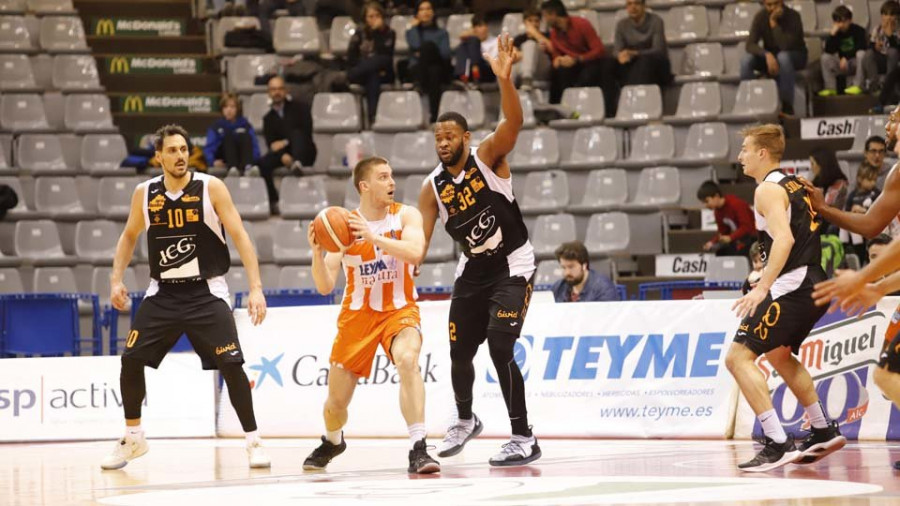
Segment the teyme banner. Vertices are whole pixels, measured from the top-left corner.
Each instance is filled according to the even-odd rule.
[[[882,395],[872,378],[885,338],[885,332],[900,298],[893,297],[882,300],[877,306],[859,318],[849,318],[840,313],[826,315],[803,344],[797,358],[808,370],[814,381],[818,395],[829,417],[838,421],[843,434],[851,439],[876,440],[900,440],[900,411]],[[810,428],[805,410],[765,358],[761,358],[757,363],[767,380],[772,393],[775,410],[787,432],[802,435]],[[741,396],[736,419],[735,438],[749,438],[753,434],[761,434],[761,428],[747,401]]]
[[[567,437],[725,437],[731,425],[736,394],[734,384],[724,366],[724,356],[739,321],[729,313],[730,301],[664,301],[560,304],[535,301],[529,309],[521,338],[516,343],[515,357],[524,375],[530,422],[539,435]],[[327,392],[328,359],[335,331],[339,306],[311,306],[271,309],[263,326],[252,327],[244,310],[236,310],[236,319],[253,391],[258,424],[264,436],[317,436],[323,432],[321,413]],[[450,378],[448,301],[421,303],[424,339],[420,362],[426,389],[426,423],[431,434],[442,434],[456,413]],[[356,436],[406,436],[406,425],[399,411],[399,377],[385,355],[379,351],[369,378],[361,379],[351,402],[347,433]],[[484,422],[486,436],[509,436],[508,416],[486,343],[477,354],[473,409]],[[219,410],[219,435],[240,435],[241,429],[224,393]]]
[[[4,359],[0,368],[0,441],[32,441],[118,438],[123,433],[124,419],[119,382],[121,358],[114,357],[75,357]],[[215,434],[215,385],[213,372],[201,370],[200,360],[192,353],[172,353],[165,358],[159,370],[145,368],[147,393],[142,412],[142,424],[152,437],[209,437]]]

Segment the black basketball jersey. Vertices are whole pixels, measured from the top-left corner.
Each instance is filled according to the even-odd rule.
[[[192,172],[191,179],[184,189],[177,194],[169,194],[164,186],[163,175],[144,182],[144,214],[148,245],[148,254],[151,278],[162,283],[172,283],[207,280],[224,275],[230,267],[230,256],[225,240],[224,228],[215,212],[210,199],[208,188],[210,176]]]
[[[787,192],[789,199],[789,205],[787,210],[790,227],[794,242],[787,261],[781,271],[782,275],[801,267],[821,265],[821,244],[819,227],[821,223],[812,207],[805,187],[793,176],[789,176],[777,170],[768,174],[764,181],[778,184]],[[767,260],[773,241],[765,218],[755,211],[756,224],[762,246],[763,262]]]
[[[475,280],[486,280],[519,275],[529,277],[535,268],[534,252],[528,237],[528,232],[512,190],[511,179],[501,179],[477,157],[476,149],[472,148],[462,172],[455,179],[440,163],[428,178],[436,197],[441,218],[447,232],[463,251],[455,276]]]

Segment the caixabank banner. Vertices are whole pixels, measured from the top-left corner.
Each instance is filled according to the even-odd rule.
[[[886,399],[874,383],[872,376],[885,340],[885,333],[900,298],[885,298],[861,317],[849,317],[839,312],[826,315],[803,343],[797,358],[808,370],[814,381],[818,395],[829,417],[838,421],[843,434],[850,439],[873,440],[900,440],[900,413],[890,400]],[[809,429],[809,423],[804,409],[765,357],[761,357],[756,363],[767,379],[776,412],[779,416],[786,431],[803,437]],[[746,400],[741,395],[736,419],[735,438],[745,438],[762,434],[760,425]]]

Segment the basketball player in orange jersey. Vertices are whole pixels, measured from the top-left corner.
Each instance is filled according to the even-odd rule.
[[[839,272],[837,277],[816,285],[816,290],[813,294],[819,304],[824,305],[833,300],[852,312],[865,311],[886,294],[900,289],[900,272],[895,272],[900,265],[887,254],[897,250],[898,246],[895,239],[887,251],[860,272],[849,271]],[[896,164],[888,174],[881,194],[865,214],[848,212],[826,205],[821,190],[806,182],[813,208],[827,221],[843,229],[871,238],[881,233],[900,213],[900,175]],[[900,306],[897,307],[886,332],[885,341],[878,365],[872,378],[881,390],[895,405],[900,406]],[[887,149],[899,155],[898,137],[900,133],[900,105],[891,114],[886,127]],[[900,461],[896,461],[893,466],[900,471]]]
[[[358,239],[342,252],[322,254],[323,250],[310,226],[308,239],[313,251],[312,271],[317,290],[323,295],[332,293],[340,268],[344,268],[347,284],[337,324],[338,330],[332,349],[328,382],[328,395],[324,408],[326,432],[321,445],[312,452],[302,465],[305,470],[320,470],[346,449],[342,430],[348,419],[348,407],[359,378],[368,376],[379,343],[396,367],[400,378],[400,408],[408,427],[412,448],[409,453],[408,473],[427,474],[439,472],[441,467],[426,451],[424,415],[425,393],[418,362],[422,339],[413,270],[424,258],[425,244],[421,215],[416,208],[393,202],[395,184],[388,161],[377,156],[360,161],[353,169],[353,182],[360,195],[360,207],[349,215],[349,226]]]

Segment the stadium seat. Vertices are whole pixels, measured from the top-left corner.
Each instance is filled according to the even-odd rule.
[[[391,17],[389,25],[391,29],[393,29],[396,35],[395,48],[395,55],[402,56],[407,54],[409,50],[405,35],[408,29],[412,27],[413,16],[395,15]]]
[[[4,94],[0,99],[0,130],[17,133],[24,132],[31,132],[48,131],[50,128],[44,108],[43,101],[40,95],[34,94]]]
[[[112,267],[99,266],[93,268],[91,279],[91,293],[98,294],[101,305],[108,305],[110,302]],[[123,277],[123,283],[129,291],[135,292],[143,290],[145,287],[138,282],[134,267],[126,267]]]
[[[770,79],[758,79],[754,80],[740,81],[733,109],[730,113],[720,114],[719,119],[727,123],[762,123],[776,121],[780,108],[780,102],[776,82]]]
[[[454,50],[461,43],[460,34],[472,28],[472,14],[452,14],[448,17],[445,29],[448,32],[451,50]]]
[[[0,268],[0,294],[23,293],[25,292],[22,281],[21,275],[19,269],[13,268]]]
[[[414,91],[385,91],[380,94],[374,123],[371,129],[377,132],[390,132],[415,131],[423,126],[423,115],[422,102],[419,94]]]
[[[73,269],[69,267],[41,267],[35,269],[33,275],[33,293],[77,293],[78,291]]]
[[[712,282],[721,282],[725,281],[742,282],[746,279],[750,271],[750,267],[748,259],[742,256],[727,256],[721,257],[711,256],[707,258],[708,265],[705,277],[705,281]]]
[[[563,276],[563,270],[557,259],[548,259],[537,262],[537,267],[535,272],[534,287],[535,291],[550,290],[553,284]]]
[[[25,219],[33,219],[37,218],[35,212],[27,207],[26,198],[22,185],[19,178],[15,176],[0,176],[0,185],[9,185],[18,197],[18,202],[15,208],[7,210],[4,220],[11,221]]]
[[[559,164],[560,157],[558,137],[555,130],[547,128],[540,128],[532,130],[524,130],[520,132],[515,147],[509,157],[509,162],[513,169],[518,171],[539,170],[554,168]]]
[[[594,10],[601,11],[617,11],[625,8],[625,0],[589,0],[589,7]]]
[[[526,129],[534,128],[537,123],[534,113],[534,102],[530,94],[525,91],[520,90],[518,91],[521,107],[522,105],[523,117],[523,128]],[[498,118],[498,122],[504,119],[502,108],[501,107]]]
[[[9,53],[32,53],[37,50],[32,43],[28,28],[24,16],[7,16],[5,15],[0,18],[0,52]]]
[[[535,254],[538,259],[551,258],[556,248],[563,242],[573,241],[577,239],[574,215],[561,213],[560,214],[544,215],[538,216],[534,224],[533,237],[532,243],[534,248]]]
[[[244,220],[254,220],[267,219],[270,214],[270,209],[268,195],[263,179],[256,177],[229,177],[225,179],[225,184],[231,194],[232,199],[239,213]]]
[[[562,161],[561,165],[565,170],[584,169],[592,169],[615,164],[619,157],[619,143],[614,128],[600,126],[595,126],[586,128],[579,128],[575,133],[571,149],[571,158]]]
[[[242,101],[243,110],[244,114],[255,130],[261,132],[263,129],[263,117],[271,108],[269,96],[265,93],[254,93],[248,97],[244,97]]]
[[[688,166],[729,163],[733,157],[730,157],[729,142],[723,141],[729,137],[727,126],[719,121],[714,123],[696,123],[690,126],[684,144],[683,152],[672,162],[677,166]]]
[[[426,256],[426,261],[433,262],[456,260],[457,258],[454,240],[450,236],[446,231],[443,224],[438,220],[434,229]]]
[[[397,189],[400,190],[400,201],[404,204],[416,206],[418,205],[418,199],[426,176],[419,174],[413,174],[407,176],[402,182],[402,186],[398,180],[397,185]],[[394,199],[397,200],[396,194]]]
[[[719,27],[718,34],[709,39],[714,42],[731,43],[743,42],[749,34],[751,24],[754,16],[762,8],[760,4],[753,2],[736,2],[725,5],[722,11],[722,17]]]
[[[714,121],[722,111],[722,100],[719,82],[693,82],[684,84],[681,88],[676,112],[674,116],[664,116],[662,121],[672,124],[691,124],[706,121]]]
[[[853,143],[850,149],[845,151],[838,151],[836,154],[838,159],[854,161],[860,161],[864,159],[865,141],[871,136],[876,135],[884,137],[885,127],[889,116],[882,115],[859,118],[855,120],[855,134]]]
[[[663,15],[664,21],[666,42],[670,45],[681,45],[693,42],[701,41],[709,35],[709,29],[707,13],[705,7],[696,5],[684,5],[680,6],[676,6]]]
[[[317,23],[315,17],[281,17],[276,19],[273,34],[273,45],[276,53],[282,55],[318,55],[320,51],[320,37]]]
[[[221,18],[214,24],[213,33],[213,53],[216,55],[230,55],[252,53],[264,53],[265,51],[260,48],[251,48],[229,47],[225,46],[224,41],[226,33],[240,28],[249,29],[261,30],[261,26],[259,18],[250,16],[241,17],[235,16]]]
[[[327,169],[329,174],[337,176],[347,176],[351,174],[353,168],[348,165],[346,160],[347,150],[347,146],[351,139],[359,139],[360,144],[359,151],[359,155],[360,159],[370,156],[381,155],[376,149],[374,136],[372,132],[365,131],[356,133],[343,133],[334,135],[331,144],[331,154],[329,164]]]
[[[59,136],[44,134],[27,134],[19,137],[16,143],[16,159],[21,170],[32,175],[73,175],[77,173],[77,168],[67,166],[63,153]]]
[[[722,45],[717,42],[708,42],[704,43],[692,43],[685,47],[681,68],[676,70],[675,83],[691,82],[690,81],[715,79],[723,74],[725,70],[725,63]]]
[[[594,214],[589,221],[585,241],[585,245],[592,255],[607,255],[611,256],[632,255],[651,255],[661,253],[663,249],[662,232],[662,218],[660,213],[636,214],[628,214],[621,212]]]
[[[303,290],[314,290],[316,289],[310,266],[285,266],[280,269],[278,287],[280,289]]]
[[[88,263],[96,265],[112,265],[118,241],[124,227],[116,222],[105,220],[86,220],[77,222],[75,233],[75,253],[80,263]]]
[[[442,93],[439,108],[439,115],[449,112],[457,112],[466,118],[470,130],[477,129],[483,126],[485,121],[485,107],[481,91],[476,90],[460,91],[449,90]]]
[[[273,223],[273,256],[276,263],[281,265],[308,264],[312,261],[312,251],[307,238],[308,229],[311,224],[308,220],[301,221],[293,220],[284,220]]]
[[[564,90],[561,100],[561,104],[574,110],[577,114],[577,118],[571,118],[552,120],[549,124],[552,128],[561,129],[573,129],[602,124],[605,117],[604,92],[598,87],[572,87]]]
[[[106,176],[118,176],[130,174],[134,169],[120,166],[128,155],[128,152],[124,138],[118,134],[87,134],[82,139],[81,154],[81,168],[95,177]]]
[[[242,94],[257,93],[264,93],[268,87],[264,84],[255,84],[255,79],[260,76],[276,73],[278,65],[277,56],[273,54],[242,54],[230,58],[227,65],[228,81],[230,92]]]
[[[105,89],[101,86],[95,59],[88,55],[56,55],[53,59],[52,82],[55,89],[65,92],[101,92]]]
[[[538,172],[531,172],[527,174],[525,182],[525,190],[521,198],[520,207],[521,211],[526,214],[549,214],[564,211],[569,202],[569,188],[567,174],[561,170],[549,170]]]
[[[351,93],[318,93],[314,95],[312,107],[313,126],[314,132],[324,133],[358,132],[361,128],[359,105],[355,96]]]
[[[87,53],[91,51],[87,44],[81,18],[74,16],[48,16],[41,18],[39,39],[41,48],[45,51],[51,53]]]
[[[439,263],[425,263],[420,266],[420,274],[415,280],[417,290],[426,293],[433,292],[442,293],[449,292],[454,285],[457,262],[453,261],[447,261]]]
[[[250,283],[244,267],[240,266],[232,266],[225,275],[231,297],[233,301],[236,293],[249,291]]]
[[[36,179],[34,194],[35,208],[42,216],[51,218],[57,221],[76,221],[93,218],[93,214],[86,211],[77,191],[75,179],[71,177],[41,177]]]
[[[818,27],[816,4],[815,0],[793,0],[789,2],[785,2],[786,5],[795,10],[800,14],[804,31],[808,35],[819,36],[821,32]],[[832,26],[829,12],[828,27]]]
[[[231,265],[241,266],[242,262],[235,242],[226,232],[226,243],[228,250]],[[259,252],[256,239],[256,226],[253,222],[247,221],[243,221],[243,225],[247,234],[251,241],[258,256],[259,256]],[[235,293],[233,290],[231,294]]]
[[[624,205],[628,197],[628,186],[626,170],[615,168],[609,169],[599,169],[591,171],[587,180],[584,195],[580,203],[569,207],[569,213],[588,214],[615,209]]]
[[[134,176],[121,176],[119,177],[104,177],[100,179],[98,194],[98,209],[101,216],[107,219],[117,220],[121,221],[127,219],[130,212],[132,197],[136,187],[139,183],[143,181],[143,178]]]
[[[817,16],[818,20],[817,25],[824,30],[829,29],[833,25],[831,15],[836,7],[843,4],[853,12],[853,23],[857,24],[865,29],[869,24],[869,17],[868,6],[866,0],[833,0],[829,3],[817,3]]]
[[[71,0],[28,0],[27,2],[28,10],[40,16],[43,16],[57,14],[75,14],[76,11]]]
[[[676,167],[648,167],[641,171],[638,181],[637,191],[634,200],[624,206],[628,210],[650,210],[679,208],[681,197],[679,171]]]
[[[73,257],[67,256],[63,251],[57,226],[53,221],[47,220],[18,221],[15,226],[14,253],[19,257],[35,265],[73,265],[77,260]]]
[[[522,12],[509,12],[504,15],[501,24],[501,32],[507,33],[513,38],[525,32],[525,26]]]
[[[65,125],[67,129],[77,133],[98,132],[117,132],[117,129],[113,123],[109,100],[105,94],[73,94],[65,97]]]
[[[347,54],[351,38],[357,30],[357,25],[350,16],[336,16],[332,19],[331,28],[329,34],[329,48],[331,53],[341,58]],[[401,37],[406,34],[396,33],[396,39]]]
[[[615,118],[606,120],[607,125],[621,127],[632,127],[642,125],[652,121],[659,120],[662,116],[663,106],[660,88],[655,85],[629,85],[622,88],[619,99],[617,112]]]
[[[625,168],[642,168],[650,166],[668,164],[675,155],[675,143],[673,126],[655,123],[638,127],[631,136],[631,150],[627,159],[619,161],[616,165]]]
[[[297,177],[289,176],[282,179],[280,189],[280,204],[282,217],[286,219],[308,219],[312,218],[328,205],[325,181],[322,176]]]
[[[0,2],[0,15],[4,16],[21,15],[25,13],[27,9],[26,0],[4,0]]]
[[[433,170],[439,163],[435,148],[434,136],[432,131],[423,131],[398,133],[393,137],[390,158],[390,163],[395,175],[400,174],[425,174]]]
[[[0,84],[0,92],[6,93],[11,92],[27,93],[41,91],[37,86],[29,58],[23,54],[0,54]]]

